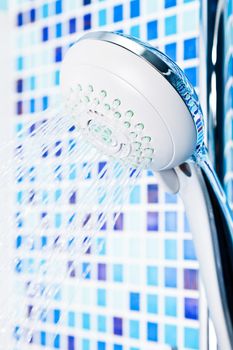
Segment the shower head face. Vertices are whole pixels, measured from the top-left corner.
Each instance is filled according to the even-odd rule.
[[[103,153],[122,160],[133,166],[145,168],[149,167],[157,171],[172,168],[180,164],[197,152],[203,141],[203,122],[197,98],[193,89],[182,72],[175,64],[164,55],[151,47],[136,40],[113,33],[103,32],[94,32],[86,35],[70,48],[63,62],[61,72],[61,87],[66,100],[68,111],[73,117],[80,130],[90,142],[96,146]]]

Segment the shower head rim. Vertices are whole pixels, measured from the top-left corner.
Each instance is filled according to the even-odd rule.
[[[160,73],[176,91],[183,101],[191,116],[195,126],[196,132],[196,147],[194,156],[197,156],[203,147],[204,141],[204,119],[199,100],[197,95],[192,85],[181,69],[166,55],[162,53],[152,46],[137,39],[117,32],[101,31],[93,31],[95,32],[90,32],[82,36],[78,41],[89,40],[98,40],[108,42],[119,46],[129,51],[144,60]]]

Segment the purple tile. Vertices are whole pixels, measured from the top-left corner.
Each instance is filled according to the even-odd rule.
[[[102,263],[99,263],[98,266],[98,280],[105,281],[106,279],[106,264]]]
[[[122,318],[117,317],[113,317],[113,333],[116,335],[122,336],[123,334],[123,322]]]
[[[184,288],[186,289],[197,290],[198,288],[198,271],[193,269],[184,269]]]

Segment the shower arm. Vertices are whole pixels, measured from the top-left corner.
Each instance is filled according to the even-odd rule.
[[[168,191],[179,194],[183,202],[193,237],[197,258],[200,265],[200,272],[207,297],[211,318],[214,324],[220,350],[233,350],[233,305],[232,301],[233,293],[233,249],[232,222],[230,212],[225,195],[208,158],[205,156],[196,163],[191,161],[173,169],[158,173],[159,181],[163,183]]]

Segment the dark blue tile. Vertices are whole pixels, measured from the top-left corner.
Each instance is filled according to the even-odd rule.
[[[55,54],[54,61],[57,62],[61,62],[62,60],[62,47],[59,47],[55,48]]]
[[[21,13],[18,13],[17,18],[17,26],[22,26],[24,24],[23,21],[23,13],[19,12]]]
[[[44,27],[43,29],[42,27],[42,40],[43,42],[48,41],[49,36],[49,32],[48,27]]]
[[[36,10],[35,9],[31,9],[29,13],[30,22],[32,23],[36,21]]]
[[[113,11],[113,20],[114,22],[118,22],[123,20],[123,5],[116,5],[118,6],[114,6]]]
[[[22,79],[18,79],[16,82],[16,90],[18,93],[22,93],[23,91],[23,80]]]
[[[147,187],[147,197],[148,203],[157,203],[158,201],[158,185],[156,184],[148,184]]]
[[[91,0],[83,0],[83,5],[85,6],[91,4]]]
[[[85,16],[84,14],[83,21],[83,28],[84,30],[88,30],[91,29],[92,24],[91,23],[91,14],[86,14]]]
[[[123,322],[122,318],[118,317],[113,317],[113,333],[116,335],[122,336],[123,334]]]
[[[75,347],[75,337],[73,336],[68,336],[68,350],[76,350]]]
[[[76,32],[76,18],[71,18],[69,21],[69,33],[71,34]]]
[[[184,303],[184,314],[185,318],[189,319],[198,320],[199,316],[199,310],[198,303],[198,299],[190,298],[185,298]]]
[[[131,0],[130,3],[130,17],[133,18],[140,16],[140,1],[138,0]]]

